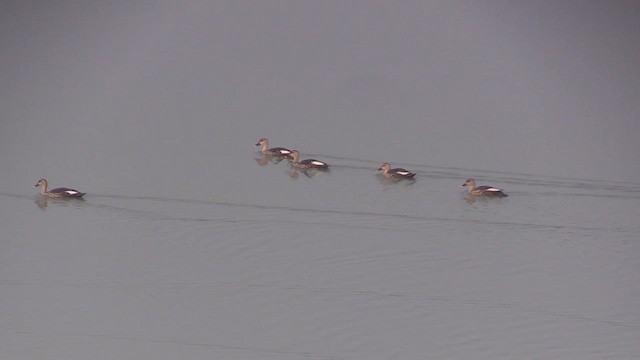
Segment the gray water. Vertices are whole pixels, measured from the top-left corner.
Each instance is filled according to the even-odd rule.
[[[1,13],[2,68],[0,140],[0,349],[6,359],[640,359],[640,261],[639,103],[638,5],[527,3],[520,4],[437,2],[414,6],[367,2],[332,3],[320,2],[137,2],[13,2]],[[263,135],[275,146],[285,146],[333,165],[330,171],[312,176],[291,170],[288,162],[265,161],[253,145]],[[52,187],[65,186],[88,192],[83,201],[43,199],[32,185],[45,176]],[[500,199],[469,198],[459,186],[467,177],[504,189],[510,196]],[[382,161],[417,172],[416,182],[389,183],[375,173]]]

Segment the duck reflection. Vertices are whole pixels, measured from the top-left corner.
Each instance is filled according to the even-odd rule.
[[[41,209],[44,210],[47,208],[48,204],[48,200],[46,197],[38,196],[35,199],[34,203]]]
[[[416,180],[412,178],[402,178],[386,177],[381,174],[377,174],[377,178],[379,182],[383,185],[388,185],[401,183],[405,186],[412,185],[416,182]]]
[[[329,172],[326,170],[322,170],[314,168],[306,169],[300,169],[295,167],[291,167],[291,170],[287,171],[287,173],[291,179],[295,180],[299,178],[299,174],[301,173],[307,177],[308,178],[312,178],[322,174],[326,174]]]
[[[50,203],[60,206],[66,206],[82,204],[86,201],[84,198],[73,198],[69,199],[63,198],[50,198],[43,196],[39,195],[35,197],[34,202],[41,210],[46,210]]]
[[[288,157],[276,156],[264,154],[260,154],[260,156],[253,159],[257,162],[257,164],[261,166],[265,166],[271,163],[277,164],[285,160],[289,159]]]
[[[467,203],[470,204],[472,204],[476,202],[477,200],[477,196],[473,194],[468,194],[466,198],[465,198]]]

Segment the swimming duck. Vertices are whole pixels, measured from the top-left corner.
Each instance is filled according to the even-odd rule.
[[[51,191],[47,191],[48,184],[46,179],[42,178],[36,183],[35,187],[41,187],[41,191],[40,193],[42,196],[54,198],[80,198],[86,194],[74,189],[66,188],[64,187],[52,189]]]
[[[383,163],[378,170],[383,172],[382,173],[385,178],[398,179],[413,179],[416,174],[409,171],[401,168],[397,168],[391,169],[390,164],[388,163]]]
[[[473,178],[469,178],[460,186],[463,187],[468,186],[468,190],[469,194],[477,196],[501,197],[505,197],[509,195],[503,193],[503,190],[501,189],[489,186],[476,186],[476,182]]]
[[[296,150],[292,150],[290,155],[292,159],[292,166],[302,170],[311,169],[328,169],[329,165],[321,161],[313,159],[306,159],[299,162],[299,152]]]
[[[254,145],[257,146],[262,146],[261,153],[268,156],[272,156],[287,157],[291,155],[291,150],[281,147],[268,148],[269,144],[267,139],[266,138],[262,138]]]

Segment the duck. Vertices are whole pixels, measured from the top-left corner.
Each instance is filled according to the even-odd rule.
[[[48,184],[46,178],[41,178],[35,185],[35,187],[40,187],[41,189],[40,195],[45,197],[56,198],[81,198],[87,193],[83,193],[77,190],[64,187],[56,188],[49,191],[47,190]]]
[[[291,150],[290,156],[292,159],[291,165],[296,168],[304,170],[311,169],[318,169],[322,170],[324,169],[328,169],[329,165],[326,163],[318,160],[312,159],[306,159],[299,162],[299,152],[296,150]]]
[[[382,175],[386,178],[395,179],[413,179],[416,174],[405,169],[401,168],[395,168],[391,169],[390,163],[383,163],[378,169],[378,171],[382,171]]]
[[[254,145],[257,146],[262,146],[261,153],[267,156],[289,157],[290,156],[292,151],[283,147],[279,147],[269,148],[269,144],[267,139],[266,138],[262,138]]]
[[[481,186],[476,186],[476,182],[473,178],[468,178],[460,187],[468,187],[468,193],[475,196],[501,197],[505,197],[509,194],[505,194],[502,189],[497,188],[490,186],[483,185]]]

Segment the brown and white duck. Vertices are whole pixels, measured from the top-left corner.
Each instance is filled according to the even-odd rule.
[[[304,170],[311,169],[317,169],[321,170],[328,169],[329,165],[326,163],[318,160],[312,159],[307,159],[299,161],[299,152],[296,150],[291,150],[292,166],[296,168]]]
[[[383,163],[378,169],[378,171],[382,171],[382,175],[386,178],[395,179],[413,179],[416,174],[405,169],[401,168],[394,168],[392,169],[389,163]]]
[[[267,156],[289,157],[291,154],[291,150],[287,149],[283,147],[279,147],[269,148],[269,141],[265,138],[261,138],[254,146],[261,146],[261,153]]]
[[[479,186],[476,186],[476,182],[473,178],[468,178],[460,187],[468,187],[468,193],[475,196],[500,197],[505,197],[509,194],[505,194],[502,189],[497,188],[490,186],[483,185]]]
[[[64,187],[56,188],[49,191],[47,190],[48,184],[46,179],[42,178],[36,183],[35,187],[41,187],[40,195],[47,197],[54,198],[80,198],[87,193],[81,192],[77,190]]]

